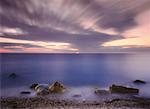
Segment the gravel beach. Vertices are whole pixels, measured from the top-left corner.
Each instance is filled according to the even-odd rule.
[[[9,98],[1,98],[1,109],[149,109],[150,105],[150,99],[142,98],[124,99],[114,99],[110,101],[106,101],[102,102],[98,101],[83,101],[81,102],[68,100],[50,99],[43,97],[25,98],[16,98],[13,97]]]

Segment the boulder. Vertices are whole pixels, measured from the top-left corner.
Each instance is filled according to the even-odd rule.
[[[32,85],[31,83],[30,89],[35,90],[35,87],[39,85],[40,84],[34,83]]]
[[[16,78],[17,76],[17,74],[16,73],[12,73],[8,76],[11,78]]]
[[[139,89],[134,88],[130,88],[123,86],[115,85],[113,85],[109,87],[109,91],[112,93],[116,93],[129,94],[138,94],[139,93]]]
[[[48,95],[49,94],[48,85],[46,84],[40,84],[35,87],[35,92],[36,90],[37,95]]]
[[[141,80],[136,80],[134,81],[133,82],[133,83],[138,84],[146,84],[146,82]]]
[[[101,90],[97,88],[95,88],[95,92],[93,92],[97,95],[102,95],[109,94],[109,92],[105,90]]]
[[[56,82],[51,85],[51,87],[50,85],[48,89],[50,93],[61,93],[65,91],[65,87],[60,83],[56,81]]]

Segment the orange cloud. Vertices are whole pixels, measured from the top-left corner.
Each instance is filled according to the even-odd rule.
[[[107,47],[111,46],[115,46],[126,47],[124,48],[132,46],[133,48],[133,46],[146,47],[150,47],[150,38],[144,37],[146,38],[129,38],[117,40],[106,42],[102,44],[102,46]]]

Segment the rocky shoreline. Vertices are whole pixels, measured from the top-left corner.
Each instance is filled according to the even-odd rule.
[[[75,100],[59,98],[52,98],[46,97],[47,95],[60,94],[60,95],[66,92],[68,88],[67,88],[61,83],[57,81],[51,84],[44,84],[34,83],[30,85],[29,89],[37,94],[33,97],[1,97],[0,102],[1,100],[1,109],[46,109],[77,109],[75,108],[80,109],[148,109],[150,106],[150,98],[145,98],[134,96],[129,97],[131,98],[115,98],[108,100],[101,101],[99,100],[92,101],[84,100]],[[103,90],[100,88],[95,88],[92,93],[99,97],[105,95],[105,96],[114,94],[129,95],[138,95],[140,90],[136,88],[119,85],[113,84],[110,87],[109,85],[109,90]],[[132,82],[139,85],[146,84],[146,81],[136,80]],[[20,94],[23,95],[29,95],[32,93],[29,91],[21,91]],[[82,95],[75,94],[73,97],[81,97]],[[14,75],[15,74],[11,75],[14,79]]]
[[[101,101],[75,101],[67,100],[51,99],[43,97],[25,98],[18,98],[13,97],[11,98],[1,98],[1,109],[35,109],[39,108],[44,109],[59,109],[57,108],[66,109],[75,109],[73,108],[82,109],[118,109],[148,109],[149,106],[150,108],[150,99],[145,98],[141,98],[123,99],[112,99],[114,100],[99,102]]]

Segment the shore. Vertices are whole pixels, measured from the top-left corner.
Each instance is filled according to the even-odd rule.
[[[29,109],[148,109],[149,106],[150,108],[150,99],[145,98],[141,98],[123,99],[114,99],[110,101],[79,101],[64,100],[54,99],[50,99],[43,97],[25,98],[9,97],[11,98],[1,98],[1,109],[24,109],[22,108]]]

